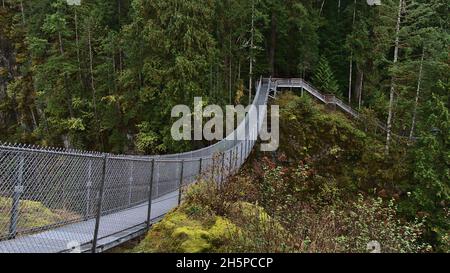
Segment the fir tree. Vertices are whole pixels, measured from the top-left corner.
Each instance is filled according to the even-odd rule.
[[[315,71],[314,77],[313,78],[313,82],[316,87],[323,92],[333,94],[338,96],[339,87],[329,64],[326,58],[322,56]]]

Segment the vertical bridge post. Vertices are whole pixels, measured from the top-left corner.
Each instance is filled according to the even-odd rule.
[[[228,169],[228,176],[231,176],[232,171],[232,167],[233,153],[233,149],[231,149],[230,152],[229,164]]]
[[[19,218],[20,206],[20,199],[23,192],[24,167],[24,156],[22,151],[19,155],[19,160],[17,173],[13,190],[12,203],[10,218],[9,239],[14,239],[17,234],[17,227]]]
[[[220,187],[220,189],[224,181],[225,164],[225,152],[226,154],[225,150],[222,154],[221,172]]]
[[[85,219],[86,221],[89,217],[90,213],[90,199],[92,183],[92,159],[90,159],[88,163],[88,168],[86,186],[86,197],[85,195],[86,200],[86,204]]]
[[[202,156],[199,160],[199,175],[201,176],[203,171],[202,166],[203,159]]]
[[[242,166],[244,162],[243,155],[244,145],[244,141],[241,142],[240,155],[240,166]]]
[[[103,157],[102,175],[101,178],[100,188],[97,194],[97,206],[96,219],[95,223],[93,239],[92,244],[92,253],[96,252],[98,238],[99,226],[101,217],[102,205],[103,196],[105,184],[106,176],[106,174],[107,154],[106,153]]]
[[[128,201],[128,205],[131,206],[132,200],[132,191],[134,179],[134,174],[133,176],[134,170],[134,161],[131,161],[130,164],[129,182],[129,192]]]
[[[151,173],[149,187],[149,195],[148,202],[147,221],[147,229],[150,229],[151,223],[151,217],[152,199],[153,180],[154,172],[154,159],[152,159],[151,162]]]
[[[181,203],[182,193],[183,189],[182,191],[184,179],[183,175],[184,171],[184,162],[186,161],[182,160],[181,163],[180,179],[179,184],[179,190],[178,207]]]

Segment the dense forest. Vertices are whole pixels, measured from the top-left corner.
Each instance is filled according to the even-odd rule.
[[[170,137],[170,108],[179,103],[190,104],[195,96],[202,96],[212,103],[222,104],[246,103],[254,80],[261,76],[303,77],[314,82],[318,88],[345,98],[357,107],[370,108],[382,121],[388,121],[389,132],[414,136],[431,131],[430,124],[426,119],[432,112],[448,105],[448,51],[449,3],[443,0],[423,1],[383,1],[382,6],[370,6],[364,1],[343,1],[301,0],[280,2],[271,0],[203,1],[161,1],[127,0],[107,1],[83,0],[81,6],[69,6],[66,1],[3,0],[0,7],[0,140],[116,152],[162,153],[190,149],[189,144],[174,143]]]
[[[170,135],[171,120],[170,111],[177,104],[193,104],[194,96],[202,96],[207,102],[222,105],[249,102],[254,94],[255,81],[261,76],[286,77],[301,77],[311,82],[321,91],[334,94],[361,111],[368,120],[379,119],[385,126],[382,151],[373,152],[392,172],[386,173],[382,180],[373,182],[376,187],[394,189],[388,195],[399,194],[403,201],[399,211],[409,217],[420,213],[431,218],[427,225],[429,240],[437,250],[442,249],[449,229],[448,205],[450,200],[450,130],[449,1],[445,0],[382,0],[380,5],[369,6],[365,0],[215,0],[114,0],[82,0],[79,6],[68,5],[66,0],[3,0],[0,4],[0,141],[132,154],[159,154],[190,150],[207,143],[175,142]]]

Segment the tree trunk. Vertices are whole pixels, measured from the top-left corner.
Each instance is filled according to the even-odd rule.
[[[15,55],[16,55],[14,47],[12,42],[5,37],[0,36],[0,66],[7,68],[7,76],[0,79],[0,91],[3,90],[5,98],[8,98],[7,88],[9,82],[14,80],[18,75],[19,73]],[[18,111],[18,104],[16,98],[16,92],[12,93],[10,98],[11,100],[11,104],[13,111],[11,112],[12,116],[13,123],[19,123],[21,118],[20,119],[20,114]],[[4,119],[8,119],[8,114],[5,113]],[[2,95],[0,92],[0,100]]]
[[[122,9],[121,0],[117,0],[118,16],[118,22],[120,26],[121,24],[121,14],[122,10],[121,12]]]
[[[321,16],[324,6],[324,5],[326,1],[327,0],[323,0],[321,6],[319,13],[319,16]]]
[[[44,109],[43,111],[44,106],[41,104],[43,103],[38,100],[36,102],[36,109],[38,116],[42,118],[42,122],[44,126],[44,129],[47,134],[49,134],[48,123],[46,115]]]
[[[93,66],[93,54],[92,43],[91,26],[89,22],[88,29],[88,37],[89,55],[90,71],[91,85],[93,98],[94,116],[97,126],[98,131],[97,135],[99,143],[100,143],[103,150],[105,149],[104,145],[103,140],[100,133],[100,122],[97,109],[96,92],[95,86],[95,82]]]
[[[229,83],[228,81],[229,89],[229,103],[231,106],[232,102],[232,45],[231,32],[230,30],[229,37]]]
[[[389,154],[389,151],[392,134],[393,111],[394,105],[395,82],[395,78],[393,75],[391,82],[390,92],[390,96],[388,112],[387,127],[387,131],[385,151],[386,154]],[[399,36],[402,10],[403,0],[399,0],[399,5],[397,21],[395,39],[394,59],[393,62],[394,66],[396,64],[398,60],[399,46]]]
[[[417,87],[415,99],[414,109],[413,110],[413,114],[411,128],[409,136],[410,140],[413,138],[416,121],[417,114],[417,110],[419,101],[421,87],[423,72],[423,66],[425,51],[423,48],[420,64],[419,73]]]
[[[0,101],[3,101],[6,97],[6,81],[4,81],[0,76]],[[0,111],[0,128],[4,126],[2,125],[6,125],[7,121],[6,120],[6,113],[3,112],[5,111]]]
[[[88,37],[89,55],[90,74],[90,79],[91,87],[93,94],[93,98],[94,108],[96,104],[96,94],[94,78],[93,65],[93,56],[92,43],[91,30],[89,25],[88,30]]]
[[[65,71],[63,71],[64,75],[64,87],[66,99],[70,117],[73,118],[74,116],[74,114],[72,106],[72,101],[70,93],[68,89],[68,79],[67,75]],[[61,32],[58,32],[58,36],[60,49],[60,53],[63,58],[64,58],[65,52],[64,54],[64,50]]]
[[[275,61],[276,41],[276,27],[277,29],[276,16],[275,11],[272,11],[271,22],[271,38],[270,47],[269,60],[270,74],[273,78],[275,75]]]
[[[23,25],[25,25],[26,21],[25,19],[25,15],[23,1],[21,0],[20,3],[20,7],[22,18]]]
[[[38,123],[35,115],[34,110],[32,106],[29,107],[29,108],[32,119],[33,129],[33,131],[37,129],[38,125]]]
[[[364,78],[364,72],[362,70],[361,74],[361,77],[359,89],[358,96],[358,109],[361,109],[362,101],[363,88]]]
[[[8,79],[12,78],[14,73],[13,72],[13,66],[11,65],[12,61],[11,58],[13,57],[12,46],[10,42],[6,39],[5,38],[4,40],[2,36],[0,36],[0,67],[4,67],[7,71],[6,76],[1,76],[0,79],[0,101],[7,97],[7,93],[6,92],[8,83]]]
[[[351,50],[349,66],[349,82],[348,97],[348,101],[349,105],[351,105],[352,91],[352,87],[353,69],[353,50],[352,45],[350,50]],[[356,18],[356,0],[354,2],[353,18],[352,25],[352,32],[353,30]]]
[[[348,101],[349,105],[351,105],[352,91],[352,86],[353,68],[353,50],[351,50],[351,54],[349,66],[349,82],[348,97]]]
[[[211,64],[209,68],[209,96],[212,97],[213,93],[213,65]]]
[[[90,76],[91,82],[90,80],[93,98],[93,102],[95,119],[98,121],[97,109],[96,104],[96,94],[95,83],[93,67],[93,58],[92,41],[90,25],[88,27],[88,36],[89,56],[90,72]]]
[[[361,89],[363,85],[363,72],[357,64],[356,69],[356,78],[354,87],[352,91],[352,96],[356,99],[354,100],[359,100],[359,94],[361,93]]]
[[[239,58],[238,69],[238,80],[241,80],[241,61]]]
[[[123,69],[123,56],[122,49],[120,45],[118,45],[119,49],[118,48],[119,58],[119,66],[118,70],[121,72]],[[118,0],[118,18],[119,26],[122,26],[122,19],[121,15],[122,11],[122,1],[120,0]]]
[[[251,27],[251,31],[250,50],[250,58],[249,77],[249,104],[253,103],[252,102],[252,91],[253,71],[253,57],[254,37],[254,1],[252,0],[252,10]]]
[[[80,55],[79,39],[78,26],[78,21],[77,8],[78,7],[74,6],[74,15],[75,31],[76,45],[77,55],[77,59],[78,65],[80,86],[83,87],[84,87],[84,85],[82,73]]]

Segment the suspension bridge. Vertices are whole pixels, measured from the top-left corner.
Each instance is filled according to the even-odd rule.
[[[74,150],[45,148],[32,146],[4,144],[0,146],[0,252],[11,253],[102,252],[143,234],[168,212],[180,204],[182,189],[202,177],[223,184],[227,177],[236,173],[249,156],[255,144],[266,114],[265,110],[258,113],[258,106],[266,105],[269,98],[275,98],[283,88],[296,88],[306,92],[324,104],[332,104],[352,117],[359,118],[358,112],[334,96],[321,93],[301,78],[260,78],[256,87],[256,94],[253,101],[254,106],[232,134],[223,140],[209,147],[186,153],[156,156],[125,156]],[[252,114],[256,114],[257,118],[256,122],[248,117]]]

